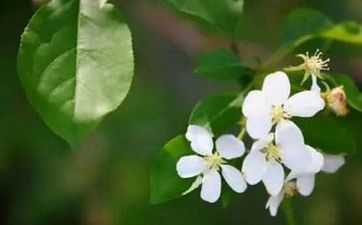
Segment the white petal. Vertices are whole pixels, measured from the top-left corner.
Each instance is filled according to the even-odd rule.
[[[290,92],[290,84],[288,76],[283,72],[278,71],[267,76],[266,77],[263,84],[262,90],[266,97],[267,98],[267,102],[273,105],[281,105],[288,99]]]
[[[178,173],[180,177],[184,178],[188,178],[196,176],[200,174],[206,168],[207,164],[206,160],[205,160],[201,157],[196,155],[192,155],[190,156],[185,156],[180,158],[177,163],[176,168]]]
[[[288,168],[295,174],[304,174],[306,171],[307,166],[308,168],[308,163],[311,163],[311,160],[310,153],[303,148],[298,148],[292,149],[294,148],[287,148],[289,149],[284,149],[281,151],[281,155],[282,163]]]
[[[339,168],[345,164],[345,159],[343,156],[337,155],[332,155],[324,154],[324,165],[322,169],[322,171],[326,172],[327,173],[335,173]]]
[[[315,182],[315,175],[313,174],[306,176],[297,177],[297,181],[296,183],[298,191],[301,195],[305,196],[309,196],[312,192],[314,188]]]
[[[323,168],[324,162],[324,158],[322,154],[313,148],[307,145],[306,144],[306,148],[310,153],[311,158],[310,169],[312,173],[317,173]]]
[[[274,216],[273,217],[277,215],[278,209],[284,197],[284,193],[282,190],[278,195],[274,196],[270,196],[266,204],[266,208],[269,208],[269,213],[270,211],[271,216]]]
[[[310,154],[305,151],[304,139],[301,130],[292,122],[283,120],[277,124],[275,136],[276,143],[281,151],[281,158],[284,165],[290,169],[294,171],[298,171],[302,170],[305,166],[305,162],[308,161]]]
[[[283,149],[286,148],[292,148],[298,147],[296,148],[304,147],[304,139],[303,135],[301,131],[293,122],[287,120],[283,120],[278,123],[276,127],[275,138],[276,143],[279,147]]]
[[[221,178],[218,172],[216,171],[212,171],[208,173],[203,177],[201,192],[201,198],[205,201],[212,203],[216,202],[220,196],[221,192]]]
[[[313,91],[302,91],[290,97],[284,105],[284,110],[289,114],[292,116],[305,117],[311,117],[313,116],[324,108],[325,104],[324,100],[321,98],[320,94]]]
[[[318,85],[317,80],[317,76],[312,74],[312,82],[311,91],[313,91],[319,94],[321,90],[319,86]]]
[[[197,153],[203,155],[211,155],[212,153],[213,145],[212,134],[211,134],[203,127],[195,125],[189,125],[187,129],[186,136],[186,137],[191,143],[191,148]]]
[[[263,178],[263,182],[267,190],[270,195],[275,196],[281,191],[284,183],[284,172],[283,168],[280,164],[276,162],[271,162],[273,163],[268,163],[268,167],[265,173]]]
[[[266,171],[267,167],[267,162],[264,154],[259,151],[260,150],[254,150],[256,151],[251,151],[245,158],[242,167],[242,171],[244,175],[247,182],[248,183],[252,185],[259,183],[262,179]]]
[[[274,138],[274,134],[272,133],[268,134],[264,139],[260,139],[254,142],[250,150],[251,152],[257,150],[261,150],[266,147],[272,142]]]
[[[254,139],[261,139],[266,138],[267,135],[268,137],[268,134],[272,127],[272,119],[271,115],[266,115],[263,117],[248,117],[246,121],[246,129],[249,135]]]
[[[256,116],[265,116],[266,114],[270,114],[271,106],[271,105],[267,103],[264,93],[258,90],[253,90],[255,91],[250,91],[245,98],[243,103],[242,110],[243,114],[245,117]]]
[[[222,174],[225,180],[230,187],[236,192],[241,193],[245,191],[247,187],[247,185],[245,181],[243,175],[242,177],[241,171],[232,166],[228,165],[223,165],[221,166],[222,170]]]
[[[243,142],[235,137],[234,135],[221,135],[216,141],[216,148],[222,157],[226,159],[230,159],[237,158],[243,155],[245,151],[245,147]]]
[[[293,159],[294,161],[291,166],[286,166],[292,170],[290,176],[294,177],[292,178],[318,173],[322,168],[324,164],[324,158],[322,154],[311,147],[307,145],[306,145],[303,151],[298,151],[298,155],[296,152],[294,156],[295,157],[288,156],[291,163]]]

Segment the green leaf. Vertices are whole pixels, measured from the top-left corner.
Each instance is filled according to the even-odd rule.
[[[321,114],[314,117],[305,119],[298,118],[293,119],[303,132],[306,144],[330,154],[351,154],[357,152],[357,146],[356,142],[357,138],[356,134],[352,128],[348,123],[348,116],[345,118],[337,117],[333,115],[323,115]]]
[[[241,119],[241,97],[231,94],[227,94],[223,95],[213,96],[199,102],[195,107],[191,115],[189,120],[189,124],[199,125],[204,127],[212,131],[214,135],[218,136],[222,134],[233,126],[237,124]]]
[[[309,35],[313,35],[320,32],[320,31],[324,30],[332,25],[332,23],[325,15],[318,11],[311,9],[305,8],[301,8],[292,12],[287,18],[283,31],[283,42],[287,44],[297,41],[301,38],[306,39]]]
[[[180,178],[176,170],[176,163],[182,156],[189,155],[193,154],[190,144],[183,135],[181,135],[176,137],[170,141],[163,147],[161,151],[157,157],[152,170],[151,175],[151,193],[150,200],[151,204],[157,204],[161,203],[180,197],[183,193],[189,189],[195,178],[185,179]]]
[[[346,93],[347,99],[348,104],[357,111],[362,112],[362,94],[359,89],[356,85],[354,81],[350,76],[339,74],[335,74],[331,76],[329,76],[330,80],[331,78],[336,85],[336,86],[340,86],[342,85]]]
[[[179,0],[157,0],[160,2],[166,3],[172,8],[181,14],[200,25],[207,25],[207,27],[212,29],[217,32],[233,37],[234,37],[242,12],[243,8],[243,4],[244,0]]]
[[[230,51],[221,49],[200,55],[197,61],[195,71],[198,74],[208,77],[220,80],[227,80],[240,78],[243,73],[245,69],[244,65],[237,56]]]
[[[345,22],[334,26],[329,29],[326,30],[321,33],[320,36],[326,39],[328,39],[355,45],[362,45],[362,25],[358,24],[357,23],[353,21],[348,21],[350,22]]]
[[[23,33],[18,58],[18,72],[27,96],[30,102],[47,125],[57,134],[66,140],[73,146],[78,145],[83,137],[94,128],[106,114],[116,109],[127,95],[133,75],[133,58],[131,34],[127,26],[116,9],[111,5],[102,0],[53,0],[38,11],[33,17]]]

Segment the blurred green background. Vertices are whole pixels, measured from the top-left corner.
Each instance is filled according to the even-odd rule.
[[[261,184],[241,195],[226,209],[219,204],[208,204],[201,201],[197,192],[180,199],[161,205],[149,206],[149,177],[152,163],[162,145],[175,135],[184,133],[189,113],[199,99],[219,92],[236,90],[236,85],[231,83],[220,83],[195,76],[192,71],[194,59],[198,53],[220,47],[229,47],[229,41],[215,35],[204,33],[180,19],[164,8],[145,0],[113,1],[125,15],[133,32],[136,63],[135,78],[129,95],[122,107],[106,117],[101,126],[87,138],[79,149],[71,150],[68,145],[49,130],[29,104],[23,92],[16,73],[16,56],[20,35],[34,11],[44,1],[16,0],[0,0],[0,7],[0,171],[0,225],[71,225],[76,224],[95,225],[142,224],[173,225],[196,224],[200,225],[233,224],[283,224],[282,212],[273,219],[264,208],[267,197]],[[315,8],[323,12],[335,21],[348,20],[362,21],[362,1],[358,0],[308,0],[245,0],[243,40],[240,44],[240,57],[253,62],[256,57],[265,58],[275,50],[280,39],[280,29],[287,14],[297,7],[303,6]],[[347,163],[337,174],[331,175],[322,174],[318,176],[316,189],[311,197],[294,199],[299,224],[312,225],[362,225],[362,158],[360,153],[347,158]],[[334,52],[331,67],[335,70],[351,74],[361,85],[362,77],[362,55],[353,59],[338,57],[338,52]]]

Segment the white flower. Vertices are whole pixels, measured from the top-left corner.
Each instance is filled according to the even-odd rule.
[[[309,196],[312,192],[314,188],[315,180],[315,174],[316,174],[321,171],[324,165],[324,156],[319,152],[313,148],[309,146],[306,146],[306,152],[307,150],[310,154],[310,160],[306,162],[310,165],[307,169],[302,172],[296,172],[292,171],[288,176],[286,180],[289,180],[296,179],[296,185],[299,193],[304,196]]]
[[[251,137],[255,139],[261,139],[266,137],[271,129],[274,123],[278,123],[281,121],[289,119],[294,116],[301,117],[311,117],[324,108],[325,104],[319,93],[311,91],[303,91],[295,94],[289,98],[290,92],[290,84],[288,76],[283,72],[278,72],[268,75],[265,79],[263,85],[262,90],[256,90],[249,92],[244,101],[242,111],[247,120],[246,121],[246,130]]]
[[[297,192],[304,196],[309,196],[312,192],[314,188],[315,182],[315,174],[321,171],[328,173],[334,173],[346,162],[343,156],[322,154],[310,147],[308,147],[308,152],[309,150],[313,156],[314,154],[313,160],[309,163],[313,164],[310,173],[300,174],[289,174],[284,184],[282,190],[278,194],[274,196],[270,196],[266,204],[266,208],[269,209],[271,215],[275,216],[282,201],[286,197],[290,197],[294,196]],[[323,164],[321,158],[324,158]]]
[[[249,184],[253,185],[263,181],[264,184],[269,194],[273,196],[277,195],[281,191],[284,181],[284,171],[282,165],[283,164],[295,174],[302,174],[315,171],[314,165],[309,162],[315,157],[311,153],[309,147],[305,145],[303,136],[299,128],[294,123],[284,120],[276,125],[275,144],[273,142],[273,135],[269,135],[267,138],[256,141],[253,145],[250,152],[246,157],[241,168],[246,180]]]
[[[244,154],[245,148],[244,143],[232,135],[223,135],[218,138],[215,143],[216,151],[213,152],[214,146],[212,136],[205,128],[190,124],[187,130],[186,137],[191,143],[191,148],[199,155],[192,155],[181,157],[177,163],[176,168],[180,177],[184,178],[197,177],[190,189],[183,194],[185,194],[201,185],[201,198],[206,201],[212,203],[217,201],[221,193],[221,178],[219,173],[220,171],[227,184],[236,192],[240,193],[245,191],[247,186],[242,174],[241,171],[230,165],[226,165],[226,160],[228,160],[240,157]]]

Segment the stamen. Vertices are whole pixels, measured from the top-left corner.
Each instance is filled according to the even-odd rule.
[[[322,58],[323,53],[318,49],[317,49],[315,53],[311,56],[309,56],[309,52],[304,53],[306,54],[300,54],[296,56],[302,58],[304,62],[301,66],[303,66],[307,73],[308,72],[309,74],[313,74],[319,77],[320,77],[320,72],[323,71],[327,71],[330,69],[328,65],[328,64],[330,60],[329,58],[324,60]]]
[[[290,117],[290,115],[284,111],[283,107],[281,106],[272,106],[272,112],[271,110],[273,121],[276,122],[277,122],[283,119],[289,119]]]
[[[296,182],[286,182],[283,187],[284,190],[284,194],[286,198],[290,198],[294,196],[297,192],[297,187],[295,183]]]
[[[267,161],[275,161],[280,162],[281,160],[280,148],[278,146],[271,144],[270,145],[261,151],[264,153],[265,153]]]
[[[210,156],[206,156],[205,159],[207,161],[208,165],[208,171],[212,170],[219,171],[222,164],[226,162],[218,153],[217,151]]]

